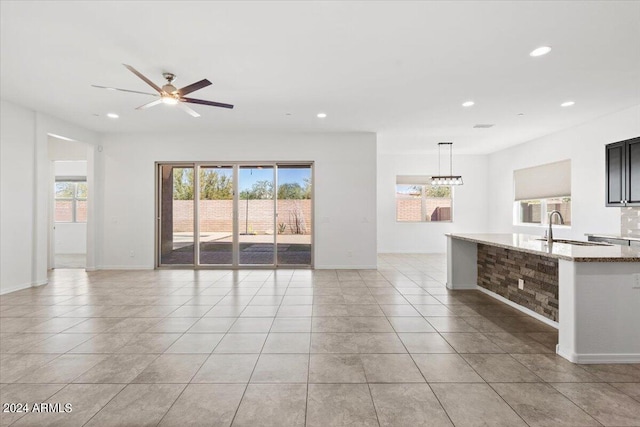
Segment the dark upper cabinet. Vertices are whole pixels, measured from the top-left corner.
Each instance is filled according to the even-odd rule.
[[[640,137],[606,145],[606,206],[620,207],[625,206],[640,206]]]
[[[627,142],[626,147],[627,148],[626,155],[627,181],[626,185],[627,189],[627,206],[640,206],[640,137],[631,140]]]

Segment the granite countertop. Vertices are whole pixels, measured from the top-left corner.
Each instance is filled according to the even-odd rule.
[[[636,241],[640,241],[640,237],[623,236],[610,234],[587,233],[586,233],[585,236],[601,237],[625,240]]]
[[[457,239],[520,251],[537,255],[577,262],[640,262],[640,248],[615,245],[607,246],[603,245],[591,246],[582,246],[560,243],[555,243],[548,245],[546,241],[539,240],[541,236],[521,234],[505,234],[483,233],[466,234],[450,233],[447,236]]]

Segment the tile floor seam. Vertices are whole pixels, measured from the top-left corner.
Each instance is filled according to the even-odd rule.
[[[621,390],[613,384],[618,384],[616,383],[609,382],[606,384],[608,384],[617,390],[634,400],[640,403],[640,394],[637,398],[631,395],[623,390]],[[629,383],[625,383],[628,384],[637,384],[633,382]],[[620,382],[623,383],[625,382]]]
[[[530,426],[532,425],[526,421],[522,415],[518,412],[505,400],[503,396],[499,393],[495,389],[491,384],[492,383],[485,382],[491,389],[495,395],[499,397],[499,399],[507,405],[513,412],[515,414],[523,421],[525,425]]]
[[[66,384],[66,385],[62,387],[62,388],[48,396],[47,398],[43,399],[43,401],[46,401],[52,398],[53,396],[62,391],[70,385],[71,384]],[[23,413],[22,415],[15,420],[8,424],[8,427],[12,426],[14,424],[19,420],[25,416],[27,415],[27,413]],[[50,385],[48,384],[33,384],[36,385]],[[1,402],[4,403],[6,402]]]
[[[249,376],[245,388],[239,401],[229,426],[233,426],[247,391],[251,383],[251,379],[253,376],[260,360],[260,357],[265,344],[268,337],[268,332],[264,342],[261,349],[259,353],[250,375]],[[290,279],[287,283],[287,290],[290,283]],[[305,408],[305,421],[306,419],[306,406]],[[270,329],[273,327],[273,321],[272,323]],[[240,316],[237,317],[240,318]]]
[[[325,273],[321,271],[302,272],[297,278],[294,272],[287,272],[285,288],[281,288],[282,283],[274,280],[272,270],[266,277],[262,269],[252,276],[253,271],[242,273],[235,279],[230,278],[231,271],[211,278],[191,279],[189,271],[181,272],[177,275],[163,278],[166,272],[145,272],[143,276],[135,272],[117,272],[117,279],[107,274],[92,277],[93,284],[83,279],[76,283],[73,278],[64,278],[57,283],[52,279],[50,287],[44,292],[21,292],[9,298],[0,297],[1,311],[11,310],[15,307],[32,307],[39,315],[32,317],[25,313],[17,317],[2,316],[0,320],[9,319],[25,319],[23,320],[9,320],[8,327],[3,329],[2,337],[17,337],[17,332],[20,322],[33,330],[32,334],[48,334],[37,330],[56,329],[56,325],[72,324],[74,320],[53,322],[48,326],[36,327],[54,319],[73,319],[65,314],[77,310],[96,310],[91,314],[97,317],[87,317],[79,323],[56,332],[40,340],[31,341],[30,337],[13,341],[37,351],[38,343],[58,335],[57,340],[62,343],[59,348],[66,348],[65,342],[74,343],[76,338],[69,336],[73,333],[92,335],[92,337],[68,349],[63,353],[32,353],[43,358],[33,358],[36,367],[29,370],[39,369],[54,362],[64,355],[105,356],[99,362],[76,376],[68,383],[61,383],[60,393],[73,384],[93,384],[84,382],[72,383],[98,365],[118,354],[107,349],[104,353],[70,353],[75,349],[95,338],[105,334],[117,324],[103,329],[101,325],[110,323],[107,319],[141,319],[129,322],[134,329],[136,325],[144,325],[146,316],[138,315],[147,313],[158,319],[143,330],[135,332],[116,331],[112,334],[171,334],[176,336],[175,340],[160,352],[136,354],[154,355],[152,363],[163,355],[168,354],[168,349],[187,336],[194,339],[198,332],[191,331],[195,324],[206,318],[217,319],[232,317],[234,323],[243,318],[242,314],[252,312],[268,314],[271,322],[259,349],[248,380],[243,384],[242,393],[233,413],[232,421],[236,421],[241,405],[249,388],[250,382],[258,366],[258,361],[263,354],[278,357],[285,355],[305,355],[307,367],[305,402],[299,408],[303,406],[305,424],[308,416],[311,381],[311,362],[315,355],[343,355],[348,353],[333,353],[325,352],[320,348],[313,348],[314,339],[324,334],[339,336],[349,334],[358,338],[355,343],[360,343],[355,354],[362,365],[364,356],[373,355],[386,356],[407,354],[420,375],[444,413],[451,422],[451,418],[432,386],[439,385],[438,391],[446,384],[458,385],[464,389],[463,384],[480,384],[472,382],[429,382],[423,372],[419,367],[414,356],[421,354],[437,354],[428,349],[429,353],[411,353],[408,346],[400,337],[404,334],[430,334],[425,336],[437,337],[448,345],[452,344],[444,336],[460,341],[465,333],[474,334],[478,338],[483,337],[480,343],[490,343],[502,352],[494,355],[505,355],[503,359],[493,360],[509,360],[519,367],[515,371],[529,372],[531,377],[540,380],[535,383],[524,382],[519,379],[515,382],[505,381],[487,381],[492,378],[480,376],[481,381],[488,385],[495,395],[499,384],[540,384],[551,387],[581,412],[594,417],[565,394],[554,388],[552,384],[564,384],[580,386],[576,389],[591,393],[597,393],[596,389],[591,390],[591,386],[610,391],[621,398],[625,396],[625,402],[639,402],[634,386],[621,387],[625,384],[640,384],[634,370],[640,366],[631,366],[629,371],[620,371],[594,370],[587,367],[578,365],[578,371],[573,364],[567,369],[562,360],[552,352],[546,352],[553,341],[553,332],[529,322],[525,316],[517,316],[495,304],[485,304],[483,299],[473,293],[454,293],[447,290],[442,283],[443,269],[438,268],[442,263],[438,259],[415,255],[415,256],[391,258],[381,257],[378,270],[369,271],[357,270],[350,271],[335,270]],[[178,383],[183,387],[176,398],[160,418],[160,424],[176,406],[187,389],[202,370],[204,365],[217,354],[223,355],[228,353],[215,353],[225,336],[233,335],[230,326],[222,333],[204,331],[199,333],[218,335],[222,337],[211,349],[204,353],[181,353],[185,355],[199,354],[205,358],[186,383]],[[314,332],[313,320],[317,318],[337,318],[341,310],[347,310],[346,315],[352,325],[353,332]],[[392,381],[402,377],[372,377],[363,371],[364,378],[378,423],[382,424],[373,394],[374,386],[387,386],[405,384],[405,381]],[[298,352],[299,347],[293,346],[279,347],[276,343],[272,353],[264,353],[271,336],[274,343],[288,342],[287,333],[300,333],[294,329],[299,329],[310,338],[305,352]],[[438,353],[458,355],[476,376],[487,369],[476,369],[470,361],[483,359],[466,359],[476,354],[480,355],[485,354],[471,352],[482,348],[465,346],[458,348],[452,346],[451,353]],[[302,316],[307,320],[300,323],[282,323],[282,327],[294,330],[276,329],[277,319],[293,319],[292,314],[305,313],[304,309],[297,307],[309,305],[312,311],[308,316]],[[87,423],[99,413],[107,414],[103,410],[132,383],[116,383],[124,387],[92,415]],[[472,327],[475,321],[483,321],[486,326],[480,329],[467,332],[465,323]],[[431,310],[429,306],[443,307],[434,311],[435,316],[429,316],[415,308],[419,307]],[[109,282],[116,282],[121,279],[132,284],[129,288],[120,284],[110,290]],[[525,418],[498,393],[502,402],[521,419]],[[284,377],[287,381],[280,383],[270,378],[265,384],[294,385],[290,378]],[[136,311],[139,302],[151,300],[148,310]],[[397,341],[398,347],[379,346],[391,337]],[[636,416],[637,406],[628,406],[627,415]],[[278,301],[269,308],[247,309],[251,307],[259,307],[270,302],[269,296],[273,302]],[[341,296],[341,302],[337,299],[315,298],[324,295],[337,295]],[[133,289],[124,296],[116,298],[119,289]],[[414,331],[410,328],[421,329],[422,325],[429,325],[430,332]],[[366,340],[380,337],[380,345],[376,343],[369,345]],[[224,384],[215,378],[202,384]],[[47,359],[46,355],[52,355],[52,359],[41,365],[37,361]],[[123,317],[98,317],[103,314],[117,314]],[[12,353],[3,349],[2,361]],[[65,293],[76,293],[75,289],[80,290],[78,295],[66,297]],[[70,307],[65,304],[75,304],[74,308],[70,310],[55,307]],[[24,313],[30,308],[20,308],[14,314]],[[617,379],[621,388],[617,387],[610,379]],[[225,297],[231,297],[234,293],[233,288],[238,290],[233,297],[221,302]],[[314,311],[326,305],[328,311]],[[499,379],[519,378],[497,375]],[[172,317],[171,315],[181,308],[185,310]],[[390,260],[395,260],[397,267],[391,267]],[[76,315],[83,315],[89,311],[78,311]],[[186,319],[195,320],[189,326],[181,327],[190,322]],[[526,351],[521,353],[508,351],[508,349]],[[563,379],[567,382],[551,382],[555,379]],[[55,316],[38,318],[54,312]],[[338,382],[325,384],[344,384],[339,377]],[[22,377],[13,381],[19,386]],[[110,307],[124,307],[120,310],[116,309],[110,311]],[[376,316],[371,316],[375,307],[378,312]],[[57,344],[54,339],[51,343],[53,350]],[[165,322],[168,319],[176,319],[174,327],[173,322]],[[345,351],[345,348],[334,347],[334,350]],[[470,317],[476,309],[478,317]],[[438,310],[448,310],[446,315],[435,313],[446,313]],[[428,319],[435,320],[436,328]],[[410,332],[399,332],[406,327]],[[217,307],[218,311],[206,316]],[[409,320],[403,319],[420,319],[420,322]],[[495,306],[499,310],[495,312],[491,311]],[[96,332],[92,332],[94,322]],[[519,347],[521,339],[524,346]],[[145,277],[137,280],[133,277]],[[458,322],[462,329],[458,331]],[[313,354],[313,350],[322,352]],[[378,353],[369,353],[375,349]],[[410,312],[409,307],[417,312]],[[308,295],[312,298],[301,298]],[[174,300],[180,304],[174,305]],[[206,310],[202,306],[209,306]],[[71,331],[75,327],[77,332]],[[387,350],[392,352],[379,352]],[[92,307],[84,309],[80,307]]]
[[[159,421],[154,425],[158,426],[160,425],[162,421],[169,413],[173,407],[180,398],[184,393],[188,387],[189,387],[190,383],[187,383],[178,395],[177,397],[172,403],[167,410],[162,416]]]

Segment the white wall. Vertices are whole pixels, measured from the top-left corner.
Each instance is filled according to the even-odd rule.
[[[85,254],[87,249],[87,223],[56,223],[54,235],[55,237],[54,252],[57,254]],[[54,161],[54,167],[55,177],[84,177],[86,180],[87,172],[87,164],[86,160],[78,160],[76,161]],[[79,158],[83,155],[86,159],[87,144],[66,142],[70,145],[71,151],[74,145],[79,145],[77,152],[73,155],[63,148],[63,156]],[[61,141],[62,143],[57,145],[64,147],[66,141]],[[52,145],[50,143],[50,157],[52,157]],[[53,157],[59,157],[59,155],[54,155]]]
[[[87,247],[86,243],[87,235],[87,230],[86,223],[56,223],[55,228],[55,245],[54,249],[56,254],[86,254]]]
[[[87,159],[88,149],[91,147],[87,144],[82,142],[61,140],[61,139],[55,137],[49,136],[48,141],[48,155],[50,160],[55,161],[86,161]]]
[[[1,188],[0,213],[0,294],[30,286],[33,282],[32,268],[33,270],[34,188],[35,136],[34,131],[36,119],[36,113],[2,101],[0,111],[0,184]]]
[[[371,133],[329,134],[240,134],[236,133],[222,134],[187,133],[173,134],[146,134],[106,134],[101,143],[104,148],[96,157],[102,171],[99,179],[103,184],[98,217],[100,228],[100,268],[154,268],[155,187],[154,161],[314,161],[315,268],[376,268],[376,135]]]
[[[418,153],[406,154],[378,152],[378,176],[377,181],[378,203],[378,252],[383,253],[442,253],[446,251],[446,242],[445,233],[486,232],[488,221],[487,181],[488,171],[488,160],[486,155],[454,155],[453,164],[453,173],[462,175],[465,185],[454,188],[453,223],[413,223],[396,221],[395,188],[397,175],[438,175],[438,156],[437,151],[433,153]],[[446,162],[446,172],[448,173],[448,156]]]
[[[54,169],[56,177],[63,177],[86,178],[87,174],[87,164],[86,160],[75,160],[73,161],[59,160],[54,161],[55,166]],[[85,155],[86,158],[86,152]]]
[[[600,118],[591,122],[501,151],[489,155],[489,178],[492,201],[489,229],[493,232],[510,232],[533,234],[543,234],[543,226],[513,226],[513,170],[568,159],[572,160],[572,225],[570,229],[558,229],[553,236],[585,240],[584,233],[620,233],[620,208],[605,207],[605,145],[611,143],[640,135],[640,105],[626,110]]]
[[[49,218],[49,208],[51,196],[51,172],[48,150],[49,133],[65,136],[77,140],[93,144],[97,139],[96,134],[65,122],[0,99],[0,183],[1,187],[0,224],[1,241],[0,248],[0,294],[47,282],[47,271],[50,223]],[[93,161],[91,149],[87,158],[89,165]],[[93,208],[92,202],[89,202],[88,210],[91,216]],[[91,242],[93,230],[88,230]]]

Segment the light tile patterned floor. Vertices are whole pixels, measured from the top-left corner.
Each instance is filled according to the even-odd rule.
[[[450,292],[444,287],[445,263],[443,255],[380,255],[378,270],[341,271],[303,270],[193,271],[186,270],[85,272],[80,270],[55,270],[51,275],[49,285],[0,296],[0,402],[72,403],[72,413],[1,414],[0,425],[123,426],[342,426],[484,426],[640,426],[640,365],[574,365],[553,354],[558,334],[551,328],[477,291]]]

